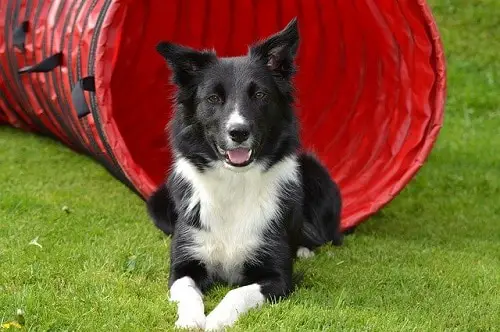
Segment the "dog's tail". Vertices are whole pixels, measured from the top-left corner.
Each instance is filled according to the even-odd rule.
[[[343,244],[343,235],[340,229],[340,224],[342,205],[341,193],[337,184],[333,181],[325,167],[319,162],[317,158],[309,154],[302,154],[298,160],[301,166],[304,192],[304,199],[303,210],[304,214],[303,235],[303,244],[307,247],[312,248],[317,247],[330,242],[334,245],[339,246]]]
[[[177,219],[177,215],[175,211],[174,204],[167,187],[164,183],[147,199],[147,209],[149,215],[156,227],[163,231],[167,235],[172,235],[174,230],[175,223]]]

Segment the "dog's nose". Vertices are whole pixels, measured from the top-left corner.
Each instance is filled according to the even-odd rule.
[[[250,135],[250,129],[248,125],[240,124],[236,125],[234,125],[229,128],[229,135],[232,140],[238,143],[242,143],[248,139]]]

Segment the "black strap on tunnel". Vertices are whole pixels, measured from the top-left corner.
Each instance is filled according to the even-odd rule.
[[[60,65],[61,65],[62,61],[62,52],[59,52],[43,60],[37,64],[31,66],[27,66],[20,69],[18,71],[19,74],[30,73],[36,73],[49,72],[51,71]]]
[[[77,113],[78,117],[81,118],[85,116],[90,113],[90,111],[84,96],[84,91],[95,92],[95,81],[93,76],[89,76],[81,79],[76,83],[72,91],[72,101]]]
[[[25,45],[26,35],[29,29],[29,22],[27,21],[23,21],[13,32],[13,45],[17,48],[23,52],[25,51]]]

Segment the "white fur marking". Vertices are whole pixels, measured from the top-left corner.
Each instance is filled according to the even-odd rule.
[[[299,247],[297,251],[297,256],[300,258],[310,258],[314,256],[315,255],[314,252],[305,247]]]
[[[258,164],[253,165],[244,172],[235,172],[225,167],[223,162],[216,162],[214,166],[204,172],[199,172],[197,168],[184,158],[180,158],[176,160],[174,171],[188,181],[192,187],[192,194],[187,203],[188,208],[184,213],[191,213],[196,206],[200,204],[200,222],[208,231],[191,228],[183,230],[192,234],[195,244],[183,249],[183,253],[204,262],[207,267],[209,274],[216,268],[220,276],[230,283],[240,281],[243,263],[255,258],[256,248],[264,246],[262,233],[273,227],[273,221],[277,219],[281,212],[279,204],[282,186],[288,182],[299,182],[298,162],[295,157],[290,157],[281,161],[266,171]]]
[[[234,289],[228,292],[222,300],[211,313],[207,316],[206,323],[206,330],[210,331],[223,329],[225,327],[232,326],[237,321],[239,317],[247,312],[251,309],[256,308],[263,304],[265,302],[265,298],[261,292],[261,286],[256,284],[249,285]]]
[[[179,328],[199,328],[204,329],[206,318],[204,312],[204,307],[202,293],[197,287],[194,281],[189,277],[184,277],[175,281],[170,288],[170,302],[177,302],[178,318],[174,325]]]
[[[238,105],[236,105],[234,111],[231,113],[227,122],[227,126],[228,128],[235,124],[246,124],[247,122],[247,120],[240,114]]]

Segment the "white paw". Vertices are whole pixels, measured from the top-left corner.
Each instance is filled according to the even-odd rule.
[[[237,311],[232,309],[228,308],[224,310],[226,308],[216,308],[207,316],[206,320],[205,331],[222,331],[226,327],[232,326],[236,321],[238,319],[238,315]]]
[[[297,257],[302,258],[310,258],[314,256],[315,255],[314,252],[305,247],[299,247],[297,251]]]
[[[265,299],[264,295],[261,292],[261,286],[258,284],[250,284],[252,285],[243,286],[229,291],[223,299],[209,315],[207,316],[205,330],[208,331],[220,331],[227,327],[233,326],[236,321],[238,320],[239,316],[244,314],[251,309],[258,307],[264,303]]]
[[[175,327],[181,329],[202,329],[202,331],[205,327],[206,318],[204,314],[199,314],[201,315],[185,315],[179,318],[175,323]]]

